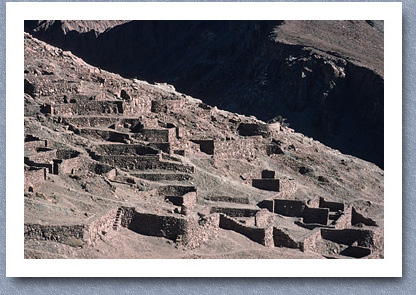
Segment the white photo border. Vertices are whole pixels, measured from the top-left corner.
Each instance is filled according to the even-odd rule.
[[[49,2],[6,2],[6,9],[6,210],[6,277],[13,277],[402,277],[402,4],[398,2],[306,2],[167,2]],[[342,259],[338,260],[322,259],[216,259],[200,260],[186,259],[182,260],[172,259],[24,259],[24,230],[23,171],[24,105],[22,97],[23,92],[24,46],[23,41],[24,21],[37,19],[130,20],[194,20],[198,19],[211,20],[286,20],[384,20],[384,118],[384,163],[385,177],[384,194],[385,198],[384,207],[384,236],[385,240],[384,259]]]

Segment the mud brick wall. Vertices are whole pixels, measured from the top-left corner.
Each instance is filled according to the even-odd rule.
[[[198,247],[208,241],[216,238],[218,234],[219,228],[220,218],[219,214],[214,214],[207,216],[202,219],[198,219],[192,218],[188,219],[186,234],[183,238],[183,242],[187,249],[193,249]]]
[[[25,239],[45,240],[49,240],[64,243],[71,244],[76,241],[79,246],[83,245],[85,243],[84,238],[84,233],[87,225],[72,225],[68,226],[62,225],[49,225],[33,224],[25,223],[24,228],[24,235]]]
[[[30,168],[24,171],[24,187],[25,191],[28,191],[30,186],[31,187],[35,190],[37,185],[44,182],[46,178],[47,173],[47,169],[45,168]]]
[[[255,138],[242,138],[238,140],[220,140],[214,142],[215,155],[218,155],[219,157],[238,158],[250,159],[251,158],[258,155],[266,155],[266,149],[265,145],[261,143],[261,139]]]
[[[213,206],[210,210],[211,213],[220,213],[233,217],[251,217],[256,216],[256,214],[261,210],[256,209],[246,208],[236,208],[220,207]]]
[[[271,227],[266,228],[262,228],[247,226],[223,214],[220,214],[220,222],[219,227],[224,229],[231,230],[241,234],[254,241],[267,247],[274,247],[273,232],[273,228]]]
[[[131,230],[140,234],[152,236],[163,237],[175,241],[179,236],[186,237],[187,223],[186,219],[180,217],[172,216],[160,215],[145,213],[138,212],[136,211],[128,227]]]
[[[301,217],[303,216],[303,212],[306,206],[304,202],[303,201],[289,200],[275,199],[274,202],[274,213],[280,214],[285,216],[296,217]]]
[[[101,235],[104,230],[108,231],[112,226],[115,220],[116,215],[117,211],[117,208],[113,208],[103,215],[96,218],[89,223],[86,228],[84,234],[84,240],[87,245],[92,245],[95,241]]]

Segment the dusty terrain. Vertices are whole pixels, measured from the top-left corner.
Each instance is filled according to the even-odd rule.
[[[177,91],[190,95],[220,109],[256,117],[266,122],[279,115],[284,117],[296,131],[318,140],[328,146],[374,163],[383,169],[384,153],[384,68],[383,64],[384,52],[383,21],[291,21],[133,21],[119,24],[106,21],[41,21],[29,21],[25,23],[25,31],[50,44],[70,51],[92,65],[123,76],[151,82],[164,82],[174,85]],[[87,33],[85,27],[91,28]]]
[[[339,152],[288,127],[279,119],[266,123],[253,116],[246,116],[212,107],[193,97],[177,92],[173,86],[165,83],[152,83],[123,77],[90,65],[70,52],[51,46],[25,33],[25,258],[383,258],[383,170],[374,164]]]

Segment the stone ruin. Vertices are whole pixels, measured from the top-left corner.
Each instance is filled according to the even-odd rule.
[[[352,228],[350,227],[358,223],[376,227],[375,223],[356,212],[354,208],[346,204],[328,201],[320,198],[317,206],[311,206],[304,201],[278,198],[263,200],[257,206],[249,205],[248,199],[225,196],[211,196],[207,201],[214,203],[205,215],[193,211],[197,202],[197,187],[180,183],[190,181],[195,168],[191,165],[182,163],[181,159],[175,156],[181,148],[178,144],[179,129],[172,125],[160,126],[153,120],[142,120],[124,115],[125,101],[85,100],[78,98],[75,103],[42,106],[42,111],[67,126],[75,134],[95,139],[97,143],[88,151],[88,155],[72,150],[49,147],[47,141],[28,134],[25,139],[25,191],[34,192],[39,183],[44,182],[49,174],[75,174],[82,168],[83,158],[88,157],[103,167],[110,167],[105,170],[110,181],[117,181],[117,170],[128,171],[132,177],[152,182],[175,182],[158,186],[157,193],[165,201],[177,207],[171,215],[145,211],[132,207],[115,207],[106,214],[87,223],[68,226],[52,226],[36,224],[25,224],[25,238],[53,240],[72,245],[93,245],[96,237],[112,228],[116,230],[121,226],[140,234],[167,238],[188,249],[196,248],[209,239],[213,239],[219,229],[232,230],[266,247],[283,247],[300,249],[302,251],[313,251],[318,247],[319,241],[327,240],[342,246],[343,250],[338,254],[351,257],[367,257],[378,245],[376,230]],[[278,179],[274,170],[263,170],[260,179],[252,178],[252,186],[257,189],[281,193],[287,192],[286,197],[291,195],[296,188],[289,179]],[[189,141],[199,146],[196,151],[208,155],[220,154],[224,148],[219,141],[208,139],[193,139]],[[267,136],[268,132],[264,125],[241,123],[237,129],[242,136]],[[181,101],[165,103],[153,101],[150,112],[166,112]],[[276,216],[285,216],[293,219],[293,225],[303,229],[293,231],[279,226]],[[112,168],[113,174],[107,174]],[[263,153],[268,153],[266,146]]]
[[[99,209],[92,214],[87,212],[65,222],[37,222],[37,218],[25,223],[25,240],[54,241],[74,247],[92,247],[109,232],[118,233],[126,230],[145,236],[163,237],[185,250],[198,248],[208,241],[215,240],[219,232],[232,231],[266,248],[282,247],[320,253],[329,258],[352,257],[371,257],[381,248],[382,232],[376,221],[350,204],[313,196],[303,199],[297,197],[298,182],[273,166],[261,171],[261,178],[252,171],[236,171],[239,185],[245,185],[248,193],[243,195],[233,189],[223,192],[212,183],[203,184],[209,188],[199,186],[197,181],[199,171],[188,155],[202,166],[209,165],[219,170],[205,172],[214,176],[217,171],[226,170],[225,159],[253,161],[259,156],[272,160],[296,149],[292,143],[284,141],[283,133],[294,132],[277,123],[267,124],[254,119],[220,111],[216,108],[179,94],[169,87],[157,86],[165,91],[157,91],[141,82],[99,76],[101,72],[92,68],[86,80],[52,79],[54,74],[44,76],[30,65],[25,71],[25,99],[36,98],[38,103],[25,107],[25,115],[42,115],[45,122],[66,136],[54,137],[42,130],[25,128],[24,157],[25,196],[35,196],[54,205],[53,193],[45,193],[49,184],[63,180],[82,186],[82,193],[68,186],[62,194],[80,195],[82,205],[87,198],[97,201]],[[93,194],[84,179],[92,176],[98,184],[106,187]],[[61,53],[69,68],[78,62],[74,57]],[[179,111],[184,109],[197,118],[189,123]],[[203,122],[221,122],[227,129],[214,132],[218,125],[210,125]],[[127,187],[129,196],[116,194]],[[328,245],[336,252],[327,252]],[[39,79],[37,84],[31,81]]]

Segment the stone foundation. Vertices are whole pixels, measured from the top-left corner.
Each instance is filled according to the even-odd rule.
[[[274,247],[273,234],[273,228],[271,227],[266,228],[262,228],[247,226],[235,220],[234,219],[223,214],[220,214],[220,222],[219,227],[223,229],[232,230],[245,236],[251,240],[267,247]]]

